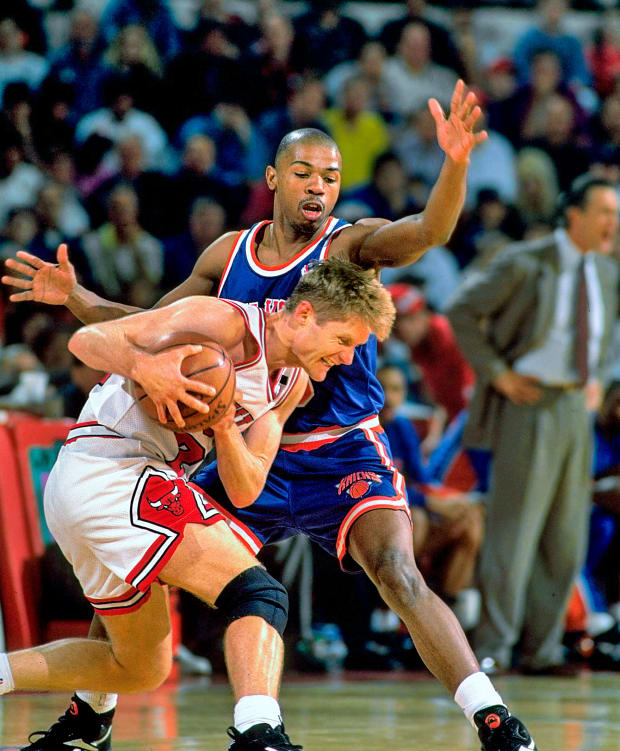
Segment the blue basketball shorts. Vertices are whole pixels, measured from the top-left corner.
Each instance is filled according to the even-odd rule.
[[[365,513],[377,509],[401,510],[411,519],[403,478],[393,464],[387,437],[375,417],[365,419],[356,429],[322,444],[321,439],[297,443],[291,441],[281,447],[269,473],[264,490],[253,504],[244,508],[236,508],[229,501],[219,478],[215,462],[200,470],[191,480],[209,496],[209,501],[228,519],[232,530],[254,554],[264,545],[283,540],[300,533],[305,534],[329,553],[337,556],[344,571],[360,571],[359,565],[347,554],[347,536],[354,522]]]

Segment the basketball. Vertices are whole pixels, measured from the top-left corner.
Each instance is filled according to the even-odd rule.
[[[186,424],[182,429],[170,418],[164,424],[158,420],[156,407],[138,383],[134,383],[135,397],[143,411],[164,428],[177,432],[192,432],[205,430],[218,422],[228,409],[234,397],[236,382],[234,366],[224,349],[219,344],[193,332],[176,332],[165,336],[151,348],[152,353],[160,352],[175,346],[186,344],[198,344],[202,346],[201,351],[184,359],[181,366],[181,372],[187,377],[209,384],[217,390],[212,397],[197,393],[191,394],[209,405],[209,413],[203,414],[186,405],[178,402],[180,412]]]

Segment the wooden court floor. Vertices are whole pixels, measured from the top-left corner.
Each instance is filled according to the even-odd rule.
[[[286,677],[283,685],[282,700],[287,728],[294,743],[303,744],[305,751],[479,751],[475,735],[445,691],[436,681],[417,674],[378,674],[372,677],[368,673],[335,675],[324,679]],[[620,751],[620,673],[588,673],[575,678],[528,678],[513,676],[496,679],[496,686],[515,713],[526,719],[541,751]],[[232,698],[226,683],[202,678],[169,682],[154,693],[121,697],[114,728],[113,751],[224,751],[229,743],[224,731],[230,723]],[[0,751],[19,748],[25,741],[29,732],[47,727],[67,706],[67,695],[13,694],[0,698]]]

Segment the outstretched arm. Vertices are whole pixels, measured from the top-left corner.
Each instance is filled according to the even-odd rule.
[[[450,111],[447,118],[436,98],[429,100],[429,107],[436,124],[438,141],[446,156],[440,175],[432,191],[425,209],[421,214],[405,217],[389,224],[382,220],[363,220],[356,226],[347,230],[348,254],[351,259],[366,267],[399,266],[414,262],[428,249],[446,243],[452,234],[464,202],[467,170],[471,150],[488,136],[485,131],[474,133],[473,129],[482,111],[473,92],[466,93],[464,81],[458,80],[452,96]],[[343,231],[343,245],[346,236]]]
[[[5,285],[15,287],[21,291],[12,293],[9,299],[13,302],[35,301],[52,305],[64,305],[84,324],[97,323],[120,318],[140,311],[141,309],[105,299],[78,284],[74,267],[70,261],[66,243],[58,247],[56,264],[49,263],[25,251],[17,251],[17,259],[9,259],[5,262],[8,269],[16,275],[5,275],[0,279]],[[226,262],[236,233],[227,233],[206,248],[200,256],[189,278],[161,299],[155,307],[160,307],[180,299],[194,295],[212,295]]]

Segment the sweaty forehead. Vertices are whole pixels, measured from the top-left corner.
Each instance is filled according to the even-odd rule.
[[[341,168],[341,159],[340,154],[337,148],[310,142],[298,142],[290,145],[280,157],[280,163],[282,167],[287,168],[295,162],[302,162],[313,166],[318,169]]]

